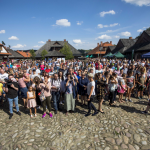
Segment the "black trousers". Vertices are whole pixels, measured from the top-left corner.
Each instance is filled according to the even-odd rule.
[[[111,91],[109,94],[110,102],[111,105],[114,101],[115,91]]]
[[[90,100],[89,102],[88,100],[88,110],[89,108],[88,113],[92,112],[91,111],[91,107],[96,113],[97,111],[97,110],[93,104],[92,103],[93,99],[94,101],[94,95],[91,95]]]

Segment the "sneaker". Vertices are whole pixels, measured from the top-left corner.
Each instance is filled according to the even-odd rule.
[[[46,114],[45,112],[42,117],[43,119],[46,115]]]
[[[13,115],[12,112],[9,117],[9,119],[11,119]]]
[[[49,116],[52,117],[53,117],[52,113],[49,113]]]
[[[33,115],[36,117],[37,117],[37,114]]]
[[[140,112],[143,114],[148,114],[148,112],[144,111]]]
[[[139,96],[138,99],[141,99]]]
[[[127,101],[132,102],[132,100],[130,99]]]
[[[33,118],[33,115],[31,113],[31,118]]]
[[[84,116],[86,117],[90,115],[92,113],[88,113]]]
[[[124,100],[127,101],[127,99]]]
[[[95,113],[94,111],[94,114],[91,115],[94,116],[99,113],[98,112],[97,110]]]
[[[21,116],[21,114],[18,110],[17,114],[20,116]]]

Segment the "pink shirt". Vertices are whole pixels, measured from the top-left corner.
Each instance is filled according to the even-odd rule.
[[[44,65],[42,65],[40,66],[41,70],[44,70]]]
[[[21,88],[25,88],[26,86],[25,81],[24,83],[24,78],[20,78],[18,79],[18,83],[20,87]]]
[[[44,93],[45,97],[51,96],[50,89],[51,91],[51,83],[49,81],[47,85],[48,87],[48,89],[45,88],[45,84],[44,83],[40,83],[39,85],[41,88],[43,92],[44,89]]]

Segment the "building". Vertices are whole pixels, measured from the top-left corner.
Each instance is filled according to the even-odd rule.
[[[125,54],[125,51],[132,47],[136,42],[136,39],[132,39],[132,37],[129,37],[129,39],[120,39],[117,44],[115,48],[116,49],[113,49],[112,53],[115,54],[113,53],[119,52],[123,54]]]
[[[111,52],[117,47],[115,46],[108,46],[106,51],[105,55],[109,53],[113,53]]]
[[[57,57],[66,57],[61,53],[60,52],[60,51],[63,47],[65,43],[69,46],[72,52],[74,57],[77,58],[81,56],[81,53],[70,44],[69,44],[67,40],[66,42],[66,39],[63,41],[53,41],[49,40],[37,51],[36,52],[36,56],[37,54],[36,58],[40,58],[38,57],[40,56],[42,51],[45,49],[45,50],[49,53],[45,56],[50,58]]]
[[[89,55],[93,55],[93,57],[99,57],[99,55],[101,59],[106,53],[107,48],[110,46],[115,46],[111,43],[113,42],[111,40],[109,44],[109,42],[104,42],[106,43],[101,42],[101,44],[97,43],[97,47],[96,47],[91,51],[87,54]]]
[[[141,59],[141,56],[146,53],[150,52],[150,31],[143,31],[143,32],[139,38],[137,39],[136,40],[135,44],[126,50],[124,53],[130,60],[131,58],[133,49],[134,51],[134,58],[135,60],[140,59]]]
[[[24,57],[22,58],[25,59],[29,59],[31,56],[30,52],[24,52],[23,50],[21,51],[17,50],[16,52]]]
[[[8,60],[8,56],[12,55],[12,54],[8,52],[7,48],[2,44],[0,42],[0,61],[7,61]]]

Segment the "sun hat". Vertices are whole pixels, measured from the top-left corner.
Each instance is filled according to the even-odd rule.
[[[93,78],[93,74],[91,73],[89,73],[88,76],[92,78]]]

